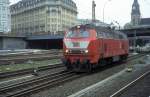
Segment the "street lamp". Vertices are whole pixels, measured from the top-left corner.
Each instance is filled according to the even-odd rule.
[[[121,28],[120,23],[116,21],[116,25],[117,23],[119,27],[119,31]]]
[[[114,20],[114,21],[118,26],[120,31],[121,26],[120,26],[119,22]]]
[[[103,24],[104,22],[104,17],[105,7],[109,1],[110,1],[112,0],[108,0],[104,3],[103,10]]]

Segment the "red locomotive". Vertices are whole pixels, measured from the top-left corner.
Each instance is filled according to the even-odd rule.
[[[73,27],[66,32],[65,35],[63,42],[63,53],[64,55],[63,62],[66,66],[68,70],[79,71],[90,71],[95,67],[101,65],[109,64],[115,61],[124,60],[127,58],[129,51],[128,52],[129,47],[128,40],[126,36],[121,32],[113,30],[109,27],[105,27],[97,26],[90,24],[85,24],[87,25],[82,25]]]

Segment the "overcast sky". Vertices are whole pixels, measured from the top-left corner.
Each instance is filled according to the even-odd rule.
[[[131,14],[130,16],[131,12],[131,8],[133,1],[134,0],[95,0],[96,4],[96,18],[102,21],[103,21],[103,12],[104,4],[106,3],[105,9],[104,11],[104,15],[105,19],[104,17],[105,22],[110,23],[113,21],[118,21],[122,27],[125,23],[130,22],[131,18],[130,20]],[[91,16],[92,12],[92,0],[72,0],[77,4],[78,12],[78,18],[91,19],[92,15]],[[139,1],[141,13],[143,18],[145,18],[150,17],[150,0],[137,0]],[[21,0],[10,0],[11,4],[15,3],[17,2]]]

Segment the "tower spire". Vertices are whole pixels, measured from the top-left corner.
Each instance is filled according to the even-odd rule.
[[[134,24],[134,26],[139,24],[140,22],[141,17],[140,8],[138,1],[139,0],[134,0],[132,7],[131,18],[131,22],[133,26]]]
[[[138,0],[134,0],[132,7],[132,14],[139,14],[140,16],[140,9],[139,5]]]

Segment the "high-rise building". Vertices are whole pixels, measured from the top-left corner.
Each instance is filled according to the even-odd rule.
[[[131,18],[131,24],[134,26],[139,25],[141,17],[140,8],[138,1],[139,0],[134,0],[132,7]]]
[[[77,21],[77,8],[75,3],[71,0],[23,0],[11,6],[11,18],[12,26],[11,24],[12,30],[12,32],[26,33],[39,32],[52,32],[63,31],[70,27],[75,25]]]
[[[10,31],[10,17],[9,4],[9,0],[0,0],[0,32],[2,33],[6,33]]]

